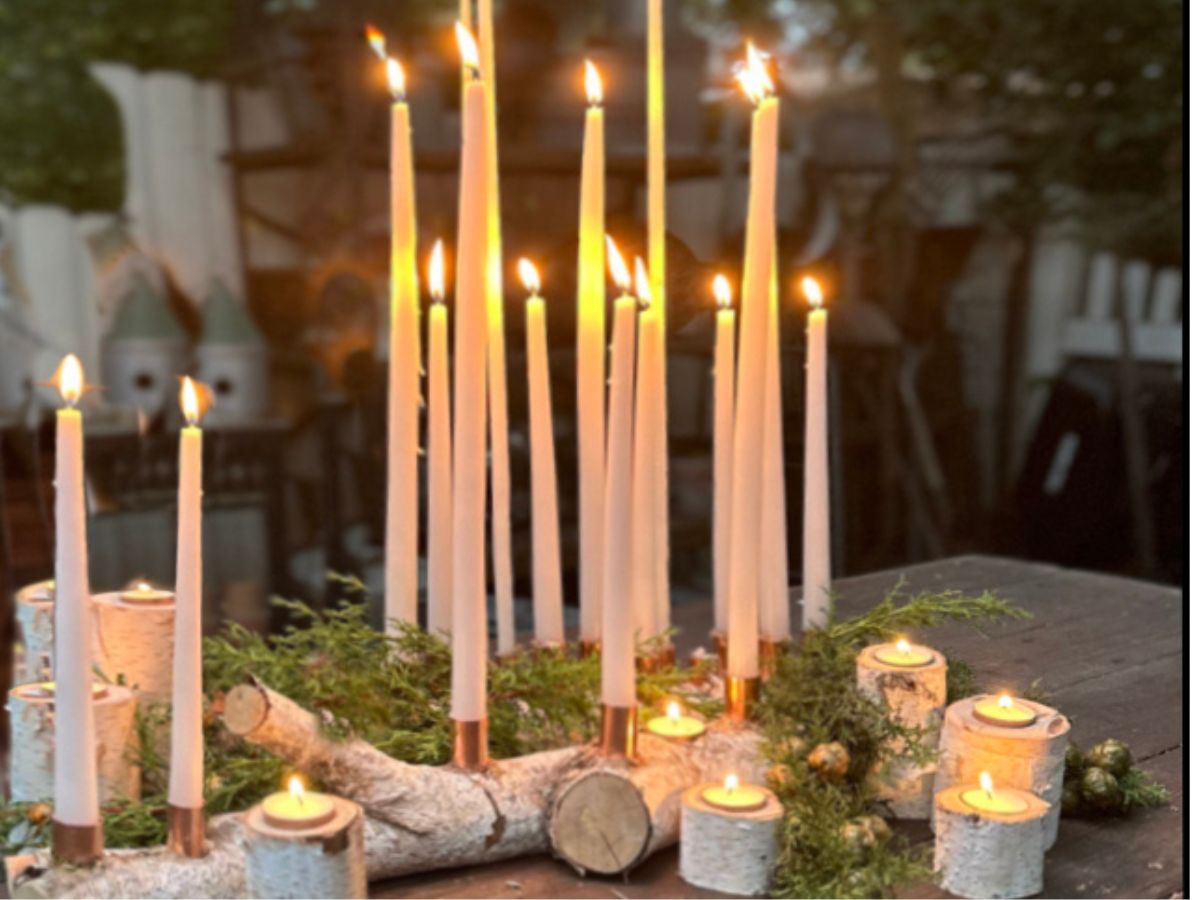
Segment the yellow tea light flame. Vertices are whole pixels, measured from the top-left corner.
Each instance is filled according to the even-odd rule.
[[[297,776],[292,776],[289,780],[288,786],[289,792],[294,801],[299,805],[303,805],[305,797],[305,789],[301,779]]]
[[[724,783],[725,792],[732,793],[737,789],[739,782],[738,775],[731,773],[725,776]]]
[[[518,272],[522,283],[531,296],[537,296],[540,292],[541,286],[540,275],[535,265],[527,258],[522,257],[518,261]]]
[[[719,274],[714,277],[712,284],[712,288],[717,304],[720,309],[729,309],[732,304],[732,291],[729,279],[724,274]]]
[[[597,106],[603,103],[603,82],[597,67],[589,60],[585,60],[585,87],[588,103],[592,106]]]
[[[428,271],[429,289],[431,296],[435,302],[443,302],[445,298],[445,257],[443,241],[439,238],[435,243],[430,255]]]
[[[672,701],[667,705],[667,716],[670,720],[675,721],[679,720],[681,713],[681,709],[679,703]]]
[[[468,27],[460,21],[455,24],[456,37],[463,66],[473,71],[478,78],[480,62],[478,46],[474,36]]]
[[[630,276],[628,268],[617,246],[611,236],[606,235],[607,258],[611,275],[614,282],[623,294],[627,294],[630,286]]]

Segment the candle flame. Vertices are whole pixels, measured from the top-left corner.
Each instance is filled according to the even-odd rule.
[[[145,592],[152,590],[151,586],[148,582],[144,581],[138,581],[136,584],[136,590],[140,591]]]
[[[911,653],[911,646],[907,640],[901,637],[896,644],[896,649],[899,653],[907,655]]]
[[[678,721],[681,716],[681,709],[679,703],[672,700],[667,707],[667,718],[673,721]]]
[[[998,698],[998,705],[1002,708],[1008,709],[1013,707],[1013,700],[1011,696],[1005,693]]]
[[[727,792],[732,793],[737,789],[739,782],[737,775],[732,773],[725,776],[724,782],[724,786]]]
[[[640,303],[643,308],[647,308],[651,305],[652,299],[652,293],[648,275],[643,259],[639,256],[635,258],[635,281],[636,293]]]
[[[585,84],[586,94],[589,105],[598,106],[603,102],[603,82],[598,70],[590,60],[585,60]]]
[[[712,284],[712,288],[718,307],[722,309],[727,309],[731,307],[732,301],[732,289],[728,278],[724,274],[719,274],[714,277]]]
[[[802,280],[801,285],[802,291],[808,303],[814,309],[822,308],[824,301],[823,291],[820,284],[815,278],[805,275]]]
[[[773,93],[774,87],[763,61],[764,57],[755,47],[753,42],[748,42],[745,63],[739,65],[735,72],[735,76],[747,97],[756,105],[760,103]]]
[[[291,797],[295,800],[297,804],[303,804],[305,796],[305,789],[302,781],[299,776],[293,775],[289,780],[288,787]]]
[[[979,781],[981,789],[990,797],[993,793],[994,788],[993,779],[987,771],[982,771],[979,776]]]
[[[386,68],[389,88],[394,100],[398,102],[405,100],[406,88],[406,77],[404,69],[401,63],[393,57],[386,57]]]
[[[197,425],[206,407],[201,395],[206,392],[199,388],[190,376],[183,376],[180,391],[180,407],[189,427]]]
[[[383,62],[386,58],[386,40],[384,34],[376,26],[371,23],[366,23],[364,27],[364,31],[366,39],[372,50],[378,58]]]
[[[445,296],[445,272],[444,249],[442,240],[438,239],[435,243],[430,256],[428,275],[430,293],[434,301],[443,303]]]
[[[79,358],[74,354],[68,354],[61,361],[52,381],[58,390],[65,404],[69,407],[74,407],[83,393],[85,384],[83,368]]]
[[[518,268],[519,276],[524,286],[531,296],[535,296],[539,294],[541,287],[540,275],[536,267],[529,259],[523,257],[518,260]]]
[[[628,293],[630,285],[630,276],[628,268],[617,246],[611,236],[606,235],[607,258],[610,271],[613,280],[622,293]]]
[[[463,66],[473,71],[477,78],[480,67],[479,52],[475,38],[469,28],[461,22],[456,22],[456,37]]]

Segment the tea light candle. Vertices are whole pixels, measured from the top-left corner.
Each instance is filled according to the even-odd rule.
[[[763,895],[770,886],[778,852],[778,829],[783,813],[782,805],[773,793],[763,787],[739,784],[735,775],[729,775],[725,784],[699,784],[685,792],[681,803],[680,876],[694,886],[741,896]]]
[[[1049,804],[1030,792],[1011,788],[996,789],[987,773],[981,773],[979,785],[956,785],[940,791],[936,796],[934,827],[936,837],[934,865],[944,889],[957,896],[983,898],[993,897],[1020,898],[1032,896],[1042,891],[1044,852],[1042,844],[1045,820],[1049,811]]]
[[[856,662],[857,682],[860,693],[886,706],[892,719],[905,727],[925,729],[924,743],[932,750],[936,747],[946,701],[946,661],[943,655],[930,648],[913,644],[902,638],[893,643],[872,645],[861,651]],[[928,819],[932,811],[933,790],[936,762],[919,765],[900,758],[875,771],[879,794],[888,804],[893,814],[902,819]],[[904,739],[896,739],[893,749],[903,750]]]
[[[1023,703],[1016,701],[1008,693],[1003,693],[996,697],[985,697],[973,703],[972,712],[977,719],[991,725],[1010,728],[1023,728],[1032,725],[1037,719],[1036,713],[1029,707]]]
[[[367,897],[363,815],[358,804],[336,796],[306,791],[298,777],[292,777],[288,790],[270,795],[245,814],[246,836],[245,844],[247,896],[286,898],[331,897]]]
[[[934,788],[939,792],[957,785],[976,785],[984,772],[1007,788],[1030,792],[1048,805],[1048,811],[1041,821],[1044,829],[1043,849],[1049,849],[1056,839],[1065,769],[1065,759],[1070,725],[1066,718],[1053,709],[1030,700],[1012,701],[1033,721],[1021,728],[978,716],[979,707],[1001,709],[997,696],[982,695],[957,701],[946,709],[940,738]]]
[[[705,723],[701,719],[690,716],[683,716],[680,703],[673,701],[668,704],[665,715],[652,718],[648,721],[646,726],[648,731],[660,737],[683,742],[692,740],[704,733],[706,729]]]
[[[173,591],[157,588],[147,581],[135,581],[128,587],[120,592],[120,599],[128,603],[162,604],[174,601]]]

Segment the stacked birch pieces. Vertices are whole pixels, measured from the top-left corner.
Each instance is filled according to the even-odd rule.
[[[482,864],[551,850],[552,817],[561,793],[592,771],[605,771],[637,785],[647,812],[643,834],[646,851],[678,841],[680,824],[679,800],[685,786],[736,771],[760,778],[764,763],[759,751],[762,735],[750,729],[720,730],[682,747],[645,734],[641,740],[642,764],[626,768],[599,757],[593,747],[567,747],[494,762],[483,772],[407,764],[394,759],[361,740],[334,740],[324,735],[319,718],[279,693],[257,683],[237,687],[226,696],[224,720],[230,731],[284,759],[340,796],[357,802],[365,813],[364,836],[367,878],[377,880],[426,871]],[[248,839],[244,814],[229,814],[209,822],[210,855],[200,860],[182,860],[165,849],[109,852],[94,870],[52,866],[47,849],[8,860],[9,889],[17,896],[63,897],[196,896],[244,896],[247,890],[243,844]]]
[[[10,796],[13,801],[34,801],[49,800],[53,797],[55,737],[53,688],[48,684],[39,682],[17,686],[10,690],[7,705],[11,728]],[[99,794],[102,803],[124,797],[137,799],[140,795],[140,770],[132,762],[135,736],[134,721],[136,703],[133,693],[123,686],[95,684],[93,698]]]
[[[39,681],[46,677],[53,650],[54,582],[49,580],[35,583],[19,589],[16,593],[15,610],[23,651],[14,661],[13,683],[21,684]]]
[[[894,651],[893,645],[866,646],[857,657],[857,684],[860,692],[887,707],[893,719],[906,727],[925,729],[924,742],[933,754],[937,747],[946,704],[946,658],[940,653],[928,647],[914,647],[910,649],[929,661],[919,665],[896,665],[888,662],[887,651]],[[931,814],[937,761],[921,764],[897,758],[875,774],[880,798],[886,802],[895,816],[901,819],[928,819]]]
[[[1043,838],[1050,807],[1045,801],[1028,792],[1017,792],[1026,804],[1024,809],[1009,813],[983,812],[964,801],[962,786],[955,786],[939,791],[935,800],[934,828],[936,836],[934,865],[944,889],[960,897],[973,898],[1026,898],[1042,891],[1044,859]]]
[[[988,772],[996,784],[1031,792],[1049,806],[1043,821],[1044,832],[1043,851],[1052,847],[1057,836],[1070,723],[1066,718],[1054,709],[1027,699],[1019,701],[1036,715],[1032,724],[1024,727],[1007,727],[990,724],[977,718],[973,712],[975,704],[988,698],[977,696],[957,701],[947,709],[941,737],[938,768],[935,778],[935,790],[939,791],[957,785],[978,783],[981,772]]]
[[[173,671],[175,604],[173,593],[158,590],[156,599],[130,599],[125,592],[104,593],[93,596],[96,619],[99,666],[107,680],[130,687],[144,710],[151,704],[167,704],[171,703]]]
[[[778,854],[778,829],[783,817],[783,806],[773,793],[765,792],[762,808],[734,811],[714,808],[701,796],[709,786],[698,784],[687,790],[682,799],[682,835],[680,855],[680,875],[688,883],[708,889],[741,896],[764,895],[770,887]]]

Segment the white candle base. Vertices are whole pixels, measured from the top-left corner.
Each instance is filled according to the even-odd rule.
[[[778,853],[778,830],[783,814],[782,805],[774,795],[767,791],[765,807],[742,812],[719,809],[706,802],[701,795],[706,785],[694,785],[683,795],[680,847],[680,875],[685,881],[697,887],[736,895],[751,896],[764,894],[770,887]]]
[[[1067,746],[1070,726],[1066,718],[1053,709],[1029,700],[1020,702],[1036,711],[1037,717],[1032,725],[1020,729],[987,724],[974,716],[973,707],[982,695],[958,701],[947,708],[939,748],[939,762],[933,787],[939,792],[953,785],[978,783],[980,772],[986,771],[991,775],[996,785],[1030,791],[1048,804],[1050,808],[1044,820],[1045,834],[1043,849],[1052,848],[1057,836]]]
[[[119,592],[94,595],[99,648],[97,664],[108,680],[122,683],[133,691],[140,704],[158,703],[167,704],[171,702],[173,668],[175,601],[163,603],[142,603],[123,600]]]
[[[247,896],[258,898],[366,898],[367,884],[363,816],[357,803],[333,796],[334,817],[316,828],[289,830],[274,827],[266,821],[260,804],[245,813],[246,838],[245,851]]]
[[[17,686],[10,690],[7,707],[10,715],[11,750],[10,795],[13,801],[53,800],[55,735],[53,695],[39,691],[35,684]],[[128,761],[134,734],[135,697],[130,690],[122,686],[108,685],[104,695],[94,699],[98,785],[100,801],[105,802],[123,797],[137,799],[140,795],[140,771]]]
[[[936,837],[934,867],[945,890],[964,898],[1023,898],[1032,896],[1042,891],[1044,850],[1042,844],[1049,808],[1046,803],[1031,794],[1027,796],[1028,809],[1014,814],[984,813],[967,804],[962,798],[966,785],[955,785],[939,792],[935,799],[934,829]]]
[[[887,706],[894,720],[908,727],[929,729],[925,742],[929,748],[937,747],[946,701],[946,661],[943,655],[929,648],[930,662],[921,666],[898,666],[881,661],[876,654],[892,645],[878,644],[863,649],[857,659],[857,685],[862,694]],[[927,819],[931,815],[936,763],[920,766],[904,760],[897,760],[875,774],[880,798],[886,801],[894,817],[902,819]]]

